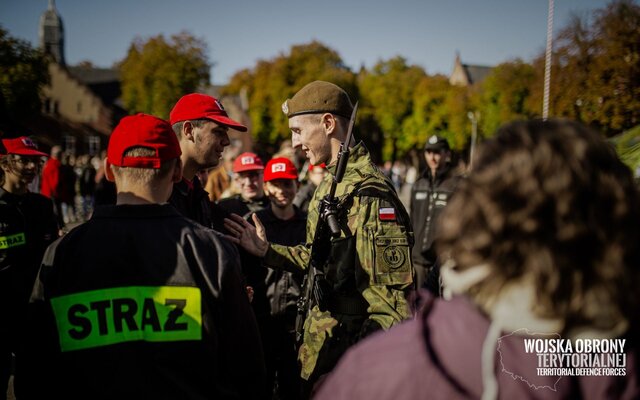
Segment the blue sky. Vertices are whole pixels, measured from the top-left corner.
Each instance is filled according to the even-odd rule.
[[[291,45],[306,43],[316,39],[337,51],[348,66],[356,70],[363,64],[369,68],[379,60],[401,55],[411,63],[422,66],[429,74],[451,72],[456,51],[460,52],[463,62],[482,65],[493,65],[518,57],[528,61],[545,49],[548,0],[393,0],[389,1],[331,0],[312,1],[298,0],[56,0],[56,6],[65,26],[65,55],[68,65],[88,60],[99,66],[109,66],[125,57],[127,49],[136,35],[143,38],[162,33],[169,35],[185,30],[205,40],[208,44],[209,58],[215,65],[212,70],[212,83],[223,84],[239,69],[253,67],[258,59],[267,59],[288,51]],[[48,0],[0,0],[0,24],[13,35],[37,45],[39,17],[48,7]],[[555,0],[555,30],[566,25],[571,12],[586,16],[591,10],[606,7],[607,0]]]

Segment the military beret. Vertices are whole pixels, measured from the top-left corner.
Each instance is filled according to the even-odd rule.
[[[426,142],[424,150],[435,150],[433,151],[449,150],[450,148],[447,140],[443,137],[435,135],[432,135]]]
[[[285,101],[282,105],[283,112],[290,118],[298,115],[309,114],[329,113],[341,116],[346,118],[350,118],[353,110],[353,105],[347,93],[340,87],[332,83],[324,81],[315,81],[308,84],[298,91],[292,98]]]

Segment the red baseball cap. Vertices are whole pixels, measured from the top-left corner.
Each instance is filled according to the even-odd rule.
[[[13,139],[2,139],[2,143],[6,149],[6,154],[13,154],[29,156],[48,156],[48,154],[42,152],[37,150],[37,146],[29,137],[24,136]]]
[[[233,164],[233,172],[235,173],[254,170],[264,170],[264,165],[261,159],[254,153],[246,152],[237,156]]]
[[[170,124],[173,125],[178,122],[187,120],[208,119],[220,124],[242,132],[247,132],[247,127],[236,121],[229,118],[220,101],[213,97],[204,94],[194,93],[183,96],[174,106],[170,113]]]
[[[141,113],[136,115],[122,118],[111,134],[107,151],[107,158],[110,163],[117,166],[143,168],[160,168],[161,162],[180,157],[181,153],[180,145],[174,132],[168,122],[159,118]],[[124,156],[125,151],[133,147],[146,147],[156,151],[156,155],[147,157],[136,157]]]
[[[264,177],[264,181],[266,182],[277,179],[298,179],[298,172],[295,166],[292,161],[285,157],[279,157],[270,160],[267,164],[265,168]]]

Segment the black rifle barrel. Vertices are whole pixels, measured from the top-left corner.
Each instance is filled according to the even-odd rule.
[[[349,123],[347,135],[345,142],[341,144],[337,163],[336,172],[334,176],[328,197],[331,201],[335,196],[336,185],[341,182],[344,176],[350,153],[350,146],[353,136],[353,129],[355,124],[358,107],[358,102],[356,102]]]

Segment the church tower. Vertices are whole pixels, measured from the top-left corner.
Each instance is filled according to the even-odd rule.
[[[65,65],[64,52],[64,30],[62,20],[55,7],[55,0],[49,0],[49,5],[47,10],[42,15],[40,19],[39,36],[40,48],[44,50],[45,54],[52,56],[55,62],[63,66]]]

